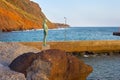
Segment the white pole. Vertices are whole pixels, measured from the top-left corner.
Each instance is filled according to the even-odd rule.
[[[64,32],[65,39],[63,40],[66,40],[66,26],[65,27],[65,34]],[[64,16],[65,21],[64,25],[65,23],[65,26],[67,22],[67,18],[65,17]]]

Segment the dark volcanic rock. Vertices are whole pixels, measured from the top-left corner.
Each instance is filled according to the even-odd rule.
[[[15,71],[20,72],[24,74],[25,74],[26,77],[26,70],[32,63],[37,57],[37,54],[30,52],[28,53],[26,53],[17,57],[17,58],[13,60],[13,62],[9,65],[10,69],[11,69]]]

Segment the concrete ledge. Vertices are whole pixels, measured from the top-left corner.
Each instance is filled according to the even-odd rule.
[[[120,40],[89,40],[91,41],[85,40],[87,41],[64,41],[54,42],[50,42],[46,43],[51,46],[49,47],[52,49],[58,49],[65,50],[67,52],[75,52],[90,51],[120,51]],[[28,46],[32,46],[38,48],[38,49],[42,49],[42,42],[19,42],[21,43]]]

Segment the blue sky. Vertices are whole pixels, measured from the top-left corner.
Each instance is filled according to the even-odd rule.
[[[49,20],[53,22],[64,23],[64,17],[68,18],[67,19],[67,23],[72,26],[120,26],[120,0],[31,0],[38,3],[42,9],[43,12]]]

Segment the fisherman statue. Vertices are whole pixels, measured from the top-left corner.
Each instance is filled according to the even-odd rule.
[[[48,28],[47,23],[47,19],[44,19],[43,25],[43,29],[44,33],[43,31],[44,35],[43,42],[43,46],[44,46],[48,45],[46,44],[46,40],[48,33]]]

